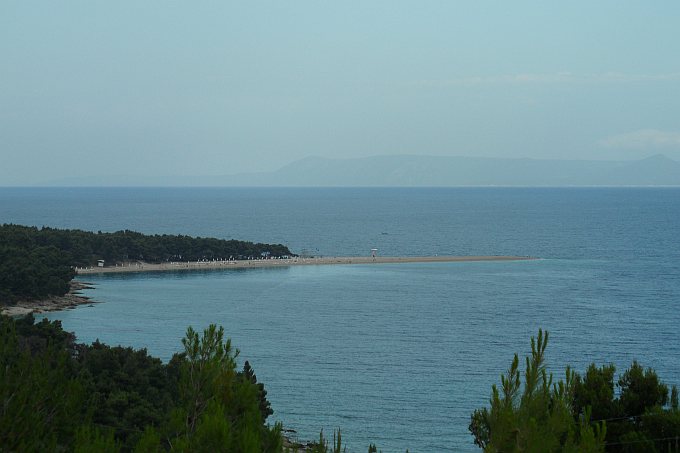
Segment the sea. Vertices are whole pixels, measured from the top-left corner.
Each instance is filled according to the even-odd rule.
[[[95,287],[86,294],[101,303],[46,315],[87,343],[95,340],[145,349],[166,361],[179,350],[187,326],[202,329],[213,323],[223,326],[240,353],[238,362],[250,361],[275,411],[269,422],[280,421],[301,440],[311,440],[339,429],[349,452],[365,452],[371,442],[384,452],[479,451],[467,429],[472,411],[489,405],[492,384],[498,384],[516,352],[522,358],[530,352],[530,339],[541,329],[548,330],[547,367],[559,380],[568,366],[582,373],[589,364],[614,364],[620,374],[635,360],[656,370],[663,382],[680,385],[680,188],[0,188],[0,222],[109,232],[126,229],[152,234],[181,234],[286,244],[293,252],[319,256],[368,256],[375,247],[384,256],[462,255],[518,255],[538,258],[530,261],[337,265],[86,276]]]

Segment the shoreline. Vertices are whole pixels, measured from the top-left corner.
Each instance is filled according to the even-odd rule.
[[[90,298],[80,294],[81,290],[95,288],[90,284],[85,282],[72,280],[70,283],[70,289],[68,293],[62,296],[50,296],[44,299],[24,301],[20,301],[13,305],[1,307],[0,314],[12,317],[18,317],[32,314],[73,309],[81,305],[97,303]]]
[[[326,257],[225,261],[171,262],[158,264],[141,262],[128,263],[124,265],[109,267],[76,268],[76,277],[83,275],[117,273],[164,272],[182,272],[187,271],[262,268],[299,266],[330,265],[377,264],[458,262],[501,261],[522,261],[539,259],[534,257],[520,256],[458,256],[380,257],[363,256],[359,257]],[[0,314],[12,317],[16,317],[40,313],[73,309],[81,305],[89,305],[97,302],[81,294],[81,290],[94,288],[91,284],[77,280],[71,280],[69,292],[63,296],[52,296],[38,300],[20,301],[13,305],[0,307]]]
[[[534,260],[538,258],[523,256],[460,256],[380,257],[363,256],[359,257],[330,257],[308,258],[271,259],[253,260],[180,262],[154,263],[137,262],[107,267],[76,268],[77,275],[116,273],[128,273],[174,271],[233,269],[268,267],[283,267],[307,265],[328,265],[339,264],[343,265],[360,264],[420,263],[445,262],[503,261]]]

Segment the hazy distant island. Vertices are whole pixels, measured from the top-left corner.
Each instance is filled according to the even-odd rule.
[[[385,155],[362,158],[338,159],[310,157],[293,162],[275,171],[269,172],[222,175],[173,176],[136,178],[128,175],[106,175],[63,179],[48,181],[42,185],[76,186],[169,186],[247,186],[284,187],[288,186],[311,187],[433,187],[480,186],[537,187],[560,186],[680,186],[680,163],[663,155],[659,154],[644,159],[627,161],[581,160],[561,160],[509,158],[487,158],[452,156]]]
[[[445,187],[452,186],[613,186],[680,185],[680,163],[662,155],[656,155],[642,160],[628,161],[547,160],[535,159],[395,155],[350,159],[332,159],[312,157],[295,162],[271,173],[236,175],[230,178],[230,185],[244,185],[285,186],[289,185],[312,186],[362,186],[407,187],[430,186]]]

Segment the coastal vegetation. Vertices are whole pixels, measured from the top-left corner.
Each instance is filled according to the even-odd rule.
[[[252,366],[246,360],[242,369],[237,368],[238,351],[224,335],[223,328],[211,325],[200,333],[189,327],[182,341],[183,351],[174,355],[167,365],[145,351],[120,346],[112,347],[97,341],[90,345],[78,344],[74,335],[63,330],[59,321],[36,321],[32,315],[16,319],[0,315],[0,452],[35,452],[58,451],[82,453],[99,452],[231,452],[254,453],[283,452],[336,453],[346,452],[339,429],[334,431],[331,445],[322,430],[317,441],[300,444],[284,438],[281,424],[268,425],[267,420],[273,413],[264,385],[258,381]],[[378,451],[372,445],[368,451]]]
[[[502,375],[500,388],[493,385],[489,408],[474,410],[469,427],[475,443],[486,452],[550,451],[555,452],[680,452],[680,411],[678,405],[678,389],[674,385],[669,393],[668,385],[662,383],[655,371],[649,368],[645,369],[636,361],[622,374],[614,386],[615,367],[611,364],[600,367],[591,364],[583,377],[567,367],[564,379],[556,382],[545,366],[545,353],[549,335],[539,329],[538,338],[531,338],[531,356],[525,359],[524,385],[522,389],[518,357],[516,353],[507,374]]]
[[[177,451],[270,452],[303,451],[323,453],[345,451],[340,431],[334,432],[331,445],[321,432],[317,443],[291,445],[283,436],[281,425],[266,423],[273,412],[264,385],[258,381],[251,365],[246,361],[240,370],[237,365],[238,352],[224,335],[224,329],[211,325],[200,333],[189,327],[182,342],[182,351],[165,364],[145,351],[99,343],[78,344],[73,334],[64,331],[59,321],[35,321],[31,315],[18,319],[0,316],[0,451],[149,452]],[[654,372],[635,362],[614,383],[615,367],[591,365],[583,376],[567,368],[564,379],[555,381],[544,365],[549,333],[540,331],[537,338],[532,340],[532,351],[522,375],[517,354],[499,387],[493,385],[490,407],[474,410],[469,428],[476,444],[486,452],[552,451],[557,452],[674,452],[680,439],[680,414],[677,387],[669,389]],[[378,452],[376,445],[370,444],[368,452]]]
[[[231,259],[235,260],[268,257],[294,256],[286,246],[279,244],[268,244],[177,235],[147,235],[127,230],[112,233],[92,232],[44,227],[40,228],[9,224],[2,224],[0,228],[0,304],[10,304],[18,300],[27,300],[64,295],[69,289],[69,283],[75,275],[74,267],[86,267],[96,265],[99,259],[110,265],[138,261],[154,263],[171,261],[226,260]]]
[[[224,329],[211,325],[200,334],[190,327],[182,341],[183,352],[176,354],[166,365],[143,350],[108,346],[96,341],[91,345],[77,344],[73,335],[63,331],[59,321],[35,323],[31,316],[16,320],[2,316],[0,320],[0,451],[42,452],[47,451],[104,452],[213,451],[278,452],[283,451],[281,425],[267,425],[266,420],[272,413],[263,385],[258,383],[252,368],[247,362],[243,370],[236,370],[238,352],[224,336]]]

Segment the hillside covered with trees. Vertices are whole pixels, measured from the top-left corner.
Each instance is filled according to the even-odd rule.
[[[58,229],[45,227],[41,228],[5,224],[0,227],[0,304],[8,304],[20,299],[35,299],[53,295],[64,295],[69,289],[69,283],[75,275],[74,267],[85,267],[95,265],[101,258],[109,265],[132,261],[141,261],[155,263],[170,261],[189,261],[223,259],[246,259],[251,258],[293,256],[291,252],[285,245],[256,243],[234,240],[227,240],[176,235],[147,235],[127,230],[110,233]]]

